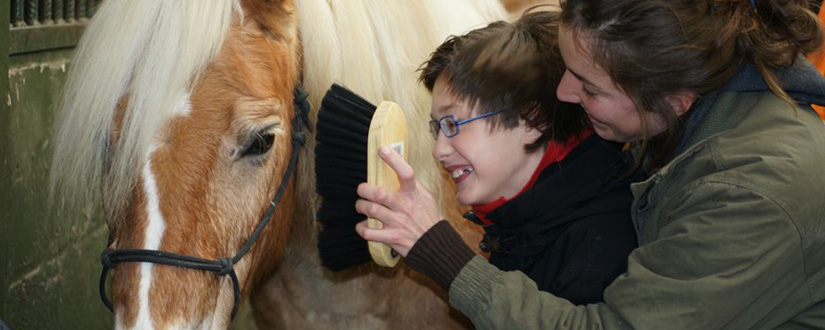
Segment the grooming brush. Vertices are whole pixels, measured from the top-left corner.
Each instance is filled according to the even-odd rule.
[[[372,259],[379,265],[393,267],[399,260],[398,254],[385,244],[366,241],[357,234],[354,226],[367,217],[356,212],[354,206],[357,199],[357,184],[367,182],[393,192],[398,190],[399,186],[396,174],[378,155],[378,149],[385,146],[393,149],[406,159],[407,126],[405,117],[400,107],[393,102],[383,101],[377,107],[343,86],[333,84],[323,99],[316,126],[317,145],[315,150],[316,158],[316,190],[323,199],[318,214],[318,219],[322,226],[318,239],[319,254],[323,265],[332,271],[341,271],[364,263]],[[368,227],[380,228],[384,225],[376,219],[368,218]]]

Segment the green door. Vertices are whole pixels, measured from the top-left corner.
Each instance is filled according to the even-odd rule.
[[[0,319],[11,329],[112,329],[112,316],[99,301],[97,286],[100,269],[98,257],[106,242],[108,232],[99,214],[90,207],[70,210],[48,207],[48,179],[55,111],[70,63],[73,49],[95,7],[96,0],[4,0],[7,13],[0,16],[0,25],[5,27],[0,34],[0,69],[7,74],[0,76],[1,103],[0,114]]]

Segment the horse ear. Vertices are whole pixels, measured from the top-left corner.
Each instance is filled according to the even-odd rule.
[[[297,26],[297,9],[293,0],[242,0],[241,2],[244,13],[245,19],[253,19],[262,25],[268,32],[277,37],[285,38],[294,36]]]

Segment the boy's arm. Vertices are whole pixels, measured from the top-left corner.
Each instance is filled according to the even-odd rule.
[[[465,243],[449,222],[442,220],[429,229],[412,247],[405,259],[407,265],[431,278],[445,290],[449,290],[451,284],[461,269],[476,255]]]

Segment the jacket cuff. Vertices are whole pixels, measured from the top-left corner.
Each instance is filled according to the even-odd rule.
[[[498,276],[501,276],[502,271],[488,262],[487,260],[480,256],[471,260],[467,264],[454,279],[454,285],[450,288],[449,295],[449,304],[454,307],[465,315],[469,316],[474,315],[484,315],[484,310],[489,308],[490,304],[490,293],[493,287],[500,284]],[[473,320],[477,319],[474,317],[469,317]]]
[[[449,290],[454,279],[465,265],[476,255],[464,242],[448,221],[442,220],[429,229],[413,246],[407,255],[405,261],[407,265],[431,278],[445,290]]]

